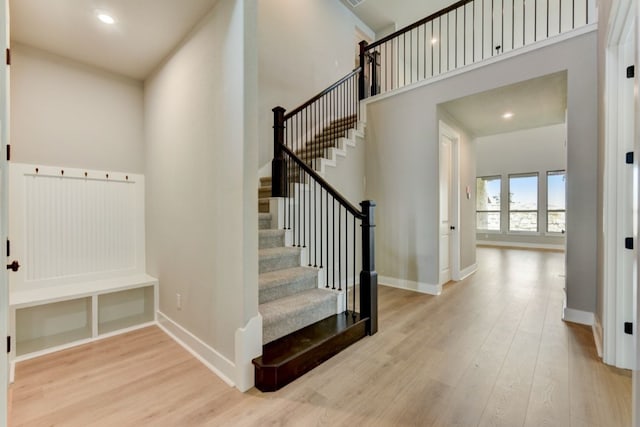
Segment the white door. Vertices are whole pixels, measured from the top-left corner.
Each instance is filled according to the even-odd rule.
[[[440,141],[440,175],[439,179],[440,185],[439,191],[440,197],[440,212],[439,216],[440,220],[439,231],[439,283],[444,284],[451,280],[452,276],[451,269],[451,254],[452,240],[451,235],[455,227],[452,220],[451,196],[452,184],[452,151],[453,141],[447,135],[441,134]]]
[[[9,70],[3,57],[0,67],[0,189],[0,241],[4,241],[7,236],[7,223],[8,201],[7,192],[8,176],[6,155],[9,133]],[[7,426],[8,379],[9,365],[6,349],[2,348],[0,354],[0,427]],[[4,337],[8,336],[8,315],[9,311],[8,302],[8,288],[7,271],[4,265],[0,264],[0,339],[4,342]],[[8,0],[4,0],[0,16],[0,52],[4,53],[9,45],[9,9]],[[7,261],[6,244],[0,244],[0,252],[3,261]]]

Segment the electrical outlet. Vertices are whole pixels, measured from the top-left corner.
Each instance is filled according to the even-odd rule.
[[[176,305],[178,310],[181,310],[182,308],[182,299],[181,294],[177,293],[176,296]]]

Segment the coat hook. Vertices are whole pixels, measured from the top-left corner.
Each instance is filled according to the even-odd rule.
[[[84,175],[86,178],[88,175],[88,174],[85,170]]]
[[[61,175],[64,175],[64,170],[61,170]]]
[[[106,178],[108,179],[109,178],[109,174],[106,174]]]
[[[126,178],[127,181],[128,179],[128,175],[127,174],[125,178]]]
[[[35,168],[36,175],[37,174],[39,173],[39,168]]]

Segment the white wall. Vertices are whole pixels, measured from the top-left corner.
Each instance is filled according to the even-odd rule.
[[[138,173],[144,172],[143,149],[143,86],[140,82],[85,65],[20,44],[14,44],[12,48],[11,105],[11,132],[12,160],[25,163]]]
[[[338,0],[259,0],[258,18],[259,62],[259,128],[260,148],[259,165],[263,166],[272,160],[273,148],[273,116],[272,109],[277,106],[281,106],[288,110],[294,109],[356,68],[355,57],[356,27],[373,37],[373,32],[363,24]]]
[[[231,378],[233,365],[238,363],[237,336],[250,320],[258,316],[257,260],[257,142],[255,138],[256,117],[255,113],[257,76],[255,58],[255,3],[250,0],[221,0],[175,52],[145,83],[146,183],[147,271],[160,280],[160,310],[163,314],[209,347],[214,366]],[[182,309],[177,309],[176,296],[182,295]]]
[[[553,245],[564,245],[564,236],[545,236],[546,224],[546,171],[566,170],[566,150],[565,146],[566,128],[564,124],[549,126],[476,138],[475,140],[477,156],[477,177],[502,176],[502,187],[507,191],[509,174],[538,172],[538,225],[539,231],[536,235],[508,233],[508,199],[502,196],[501,216],[502,232],[477,232],[478,243],[483,241],[502,242],[512,242]]]
[[[596,33],[592,31],[557,43],[544,44],[535,49],[455,75],[443,80],[437,80],[408,91],[370,101],[367,105],[367,194],[378,203],[376,228],[378,269],[380,275],[421,282],[437,283],[437,235],[438,221],[437,190],[438,176],[437,105],[461,97],[568,69],[568,87],[567,220],[567,301],[568,307],[591,312],[595,311],[597,220],[597,102]]]

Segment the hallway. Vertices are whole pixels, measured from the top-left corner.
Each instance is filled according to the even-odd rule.
[[[599,363],[590,328],[562,322],[564,253],[490,248],[478,248],[478,272],[462,282],[447,284],[441,296],[436,297],[380,286],[380,333],[360,341],[277,393],[263,394],[254,389],[244,395],[226,385],[157,328],[149,328],[19,364],[13,389],[12,418],[14,426],[66,425],[142,426],[251,425],[473,426],[479,425],[530,426],[629,426],[631,421],[631,374]]]

